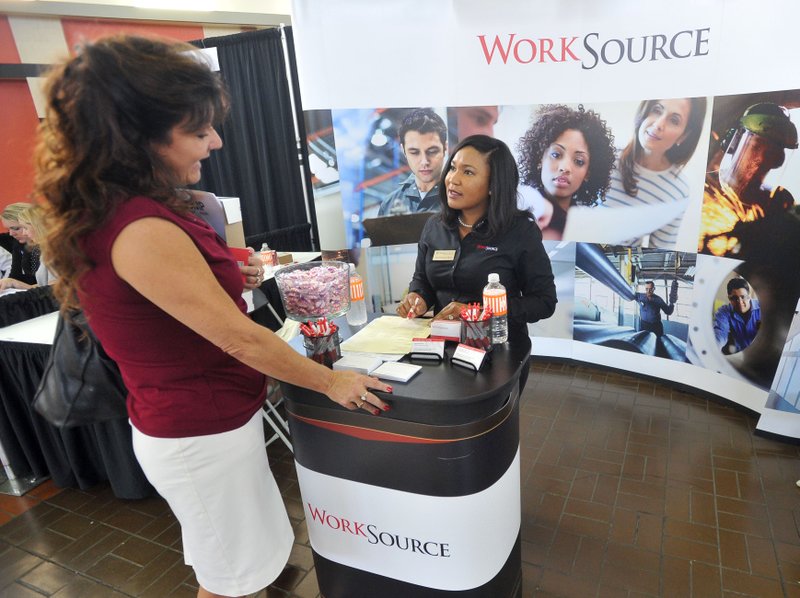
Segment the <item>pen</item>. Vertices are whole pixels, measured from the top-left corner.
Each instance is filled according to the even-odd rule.
[[[419,296],[417,296],[414,301],[413,305],[412,306],[408,312],[406,317],[409,319],[413,318],[416,314],[415,310],[417,305],[418,305],[419,300]]]

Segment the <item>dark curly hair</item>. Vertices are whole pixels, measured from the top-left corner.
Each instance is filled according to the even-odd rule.
[[[549,146],[566,130],[576,130],[581,132],[589,148],[589,175],[572,198],[571,205],[594,205],[601,202],[610,184],[610,175],[615,159],[614,138],[604,120],[594,110],[585,110],[581,104],[576,110],[563,105],[544,105],[537,111],[533,124],[520,140],[518,146],[521,178],[524,183],[537,189],[546,197],[545,189],[542,183],[542,159]]]
[[[169,142],[172,128],[179,125],[189,132],[220,121],[228,111],[228,95],[219,76],[197,57],[196,48],[187,44],[132,36],[115,36],[89,43],[74,56],[51,70],[46,83],[47,116],[40,126],[36,160],[36,190],[43,197],[48,231],[44,244],[51,268],[59,274],[54,291],[64,310],[76,305],[79,279],[91,266],[82,246],[82,240],[91,232],[99,228],[121,203],[136,195],[145,195],[163,203],[177,212],[186,212],[190,206],[176,188],[181,184],[154,150],[153,144]]]

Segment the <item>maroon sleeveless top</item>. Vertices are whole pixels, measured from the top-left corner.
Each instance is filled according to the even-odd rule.
[[[93,330],[107,352],[118,364],[129,393],[127,404],[130,420],[138,430],[150,436],[170,438],[204,435],[234,430],[247,422],[263,405],[267,377],[235,359],[153,304],[115,274],[111,262],[111,248],[117,236],[126,225],[138,219],[156,217],[171,221],[185,231],[194,242],[220,284],[242,312],[246,312],[246,304],[242,298],[243,282],[238,266],[225,243],[205,221],[191,214],[179,215],[149,197],[133,197],[122,204],[107,223],[87,236],[82,245],[95,266],[80,279],[82,289],[79,300]],[[154,262],[153,268],[165,267]]]

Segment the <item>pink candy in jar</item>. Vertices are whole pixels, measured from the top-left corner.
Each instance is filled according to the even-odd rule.
[[[291,265],[277,270],[275,276],[287,316],[300,321],[325,316],[331,318],[341,315],[349,309],[350,300],[349,289],[349,270],[347,264],[332,261]]]

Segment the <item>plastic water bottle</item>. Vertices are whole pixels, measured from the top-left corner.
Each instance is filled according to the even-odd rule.
[[[488,284],[484,287],[483,294],[483,300],[484,306],[490,307],[492,311],[492,318],[491,327],[493,344],[501,344],[506,342],[508,338],[507,303],[507,295],[505,287],[499,281],[499,275],[495,273],[488,274]]]
[[[269,248],[268,244],[266,242],[262,244],[261,249],[259,253],[260,258],[264,266],[269,266],[273,267],[278,265],[278,260],[276,251]]]
[[[367,315],[363,281],[355,269],[355,265],[351,263],[349,266],[350,300],[351,298],[350,308],[346,315],[346,319],[349,325],[354,326],[364,325],[367,321]]]

